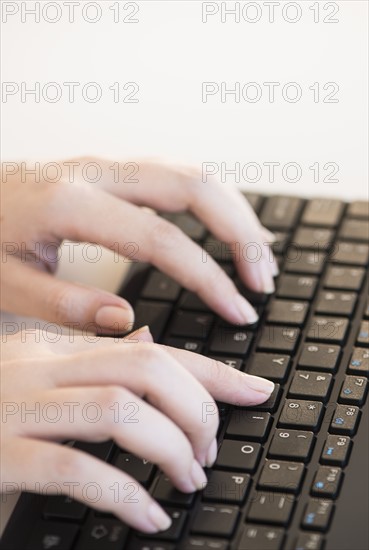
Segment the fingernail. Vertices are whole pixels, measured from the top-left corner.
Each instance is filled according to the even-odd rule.
[[[146,325],[136,330],[130,334],[124,339],[128,341],[139,342],[153,342],[153,338],[152,336],[148,325]]]
[[[275,291],[275,287],[273,279],[271,275],[269,263],[265,260],[262,260],[259,265],[259,272],[261,280],[262,285],[262,291],[267,294],[271,294]]]
[[[276,259],[277,258],[274,258],[271,264],[272,268],[272,273],[273,277],[275,277],[279,275],[279,270],[278,263]]]
[[[246,382],[248,387],[253,390],[262,392],[268,395],[269,396],[273,391],[275,386],[273,382],[264,378],[252,375],[246,374],[244,375],[247,377]]]
[[[218,448],[217,441],[215,437],[210,446],[206,456],[206,466],[208,467],[212,467],[217,457],[217,452]]]
[[[267,228],[263,227],[262,230],[266,238],[271,242],[275,242],[276,240],[276,236],[270,231]]]
[[[253,324],[257,322],[259,318],[255,310],[254,309],[241,294],[236,294],[234,302],[240,316],[240,324]]]
[[[102,306],[97,312],[95,316],[95,321],[98,325],[103,327],[110,328],[113,330],[127,330],[129,329],[134,318],[133,311],[132,309],[127,307],[111,306]]]
[[[172,520],[156,502],[152,502],[149,506],[147,512],[148,517],[150,520],[159,531],[163,531],[169,528],[172,522]]]
[[[197,461],[198,460],[194,460],[191,469],[191,478],[197,490],[201,490],[206,486],[207,482],[207,478],[205,473],[200,465]]]

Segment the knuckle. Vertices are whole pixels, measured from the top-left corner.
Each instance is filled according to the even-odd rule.
[[[47,461],[51,469],[52,477],[56,480],[78,480],[82,478],[85,467],[83,454],[78,452],[69,450],[67,451],[61,448],[51,456],[49,461]]]
[[[116,403],[124,403],[128,396],[128,392],[125,388],[118,386],[110,385],[112,386],[106,386],[100,389],[99,393],[97,398],[99,406],[105,411],[111,407]],[[110,417],[105,415],[105,419]]]
[[[54,317],[56,321],[62,324],[69,319],[73,311],[73,300],[71,294],[68,290],[68,288],[61,285],[56,285],[54,289],[48,294],[47,299],[47,310],[52,312]]]
[[[155,221],[150,228],[150,238],[152,247],[154,251],[159,249],[168,250],[178,247],[179,243],[183,236],[183,234],[179,228],[168,222],[158,217]]]
[[[168,362],[169,354],[155,344],[146,343],[144,344],[138,344],[135,351],[136,359],[140,365],[140,369],[148,375],[152,373],[157,374],[162,365]]]

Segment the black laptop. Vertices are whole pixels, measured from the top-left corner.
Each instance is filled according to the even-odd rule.
[[[275,390],[267,402],[255,407],[238,408],[219,402],[220,422],[218,437],[219,448],[216,464],[207,473],[209,481],[204,491],[188,495],[175,490],[168,479],[153,465],[134,456],[110,441],[97,444],[69,442],[80,449],[125,470],[143,484],[163,506],[172,519],[171,528],[154,536],[134,531],[113,516],[99,513],[66,497],[22,494],[4,533],[0,545],[3,550],[369,550],[369,415],[368,404],[369,336],[368,274],[369,252],[369,203],[364,201],[348,203],[330,198],[305,199],[289,196],[265,196],[245,193],[264,225],[277,236],[273,248],[280,268],[275,295],[269,296],[251,293],[236,276],[231,249],[211,236],[200,222],[187,213],[165,215],[216,259],[260,314],[258,326],[234,327],[220,319],[194,294],[182,288],[166,275],[145,264],[134,264],[119,293],[134,304],[137,327],[148,324],[156,341],[218,358],[233,368],[268,378],[275,382]]]

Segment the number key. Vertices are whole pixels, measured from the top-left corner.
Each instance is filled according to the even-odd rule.
[[[321,400],[325,403],[328,399],[332,383],[332,375],[328,373],[320,373],[305,371],[296,371],[289,390],[288,396],[292,397],[301,398],[308,397],[306,398]]]

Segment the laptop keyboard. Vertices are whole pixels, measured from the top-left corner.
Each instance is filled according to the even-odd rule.
[[[232,326],[220,319],[194,294],[181,288],[173,279],[151,267],[140,273],[141,289],[135,300],[136,326],[149,325],[155,341],[219,359],[233,368],[274,380],[275,388],[267,402],[257,406],[242,409],[218,402],[220,417],[218,457],[213,468],[207,471],[209,481],[205,491],[193,494],[181,494],[155,466],[128,453],[109,441],[101,444],[75,443],[77,447],[115,465],[135,478],[161,503],[173,520],[168,531],[148,536],[134,532],[114,517],[96,512],[66,497],[39,497],[41,513],[25,546],[29,550],[52,548],[56,550],[196,550],[322,550],[331,525],[353,449],[368,391],[369,351],[369,312],[367,278],[369,255],[369,223],[368,202],[360,201],[349,204],[333,199],[304,199],[284,196],[266,197],[255,194],[245,194],[264,225],[275,234],[277,240],[272,246],[280,268],[274,296],[255,294],[244,287],[236,275],[233,260],[239,251],[218,241],[210,235],[202,224],[187,213],[165,215],[217,260],[258,312],[260,319],[256,326]],[[44,545],[47,535],[54,545]],[[121,294],[132,300],[124,287]]]

